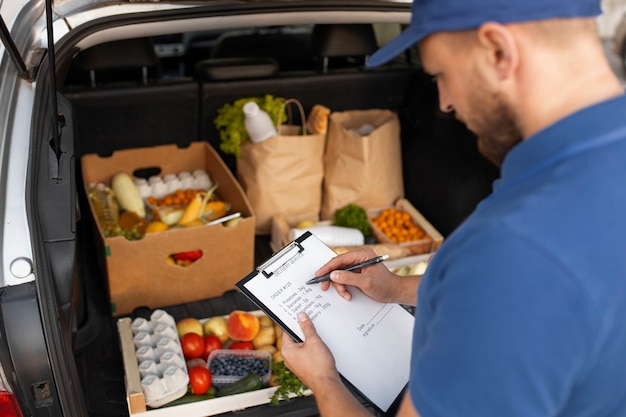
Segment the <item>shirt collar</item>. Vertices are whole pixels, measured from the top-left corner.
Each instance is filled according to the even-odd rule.
[[[514,147],[506,156],[501,169],[501,178],[494,183],[494,189],[498,189],[521,175],[530,168],[576,144],[605,134],[626,125],[626,94],[616,97],[580,110],[562,119],[529,137]]]

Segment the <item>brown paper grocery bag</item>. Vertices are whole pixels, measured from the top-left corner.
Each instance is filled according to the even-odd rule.
[[[303,126],[289,125],[278,126],[278,135],[256,144],[248,141],[241,146],[241,155],[237,161],[237,176],[247,196],[256,218],[255,233],[261,235],[270,233],[272,217],[277,214],[282,214],[290,224],[296,224],[303,220],[319,220],[322,197],[322,185],[324,174],[324,165],[323,161],[326,135],[307,135],[304,114],[299,103],[295,102],[300,109]],[[295,101],[287,100],[285,106]]]
[[[391,205],[404,194],[401,151],[400,124],[397,114],[389,110],[378,109],[354,110],[340,112],[333,112],[330,117],[324,161],[325,171],[321,216],[323,220],[331,219],[335,211],[350,203],[355,203],[365,208],[382,207]]]

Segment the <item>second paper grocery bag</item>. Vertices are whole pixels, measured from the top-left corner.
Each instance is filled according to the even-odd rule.
[[[325,169],[321,218],[330,220],[336,210],[352,202],[367,208],[387,206],[404,195],[401,149],[400,126],[397,114],[389,110],[381,109],[372,109],[368,110],[354,110],[332,113],[329,122],[324,163]]]

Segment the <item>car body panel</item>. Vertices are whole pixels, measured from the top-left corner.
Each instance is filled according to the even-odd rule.
[[[3,217],[0,226],[2,230],[2,278],[0,282],[2,286],[20,284],[33,280],[34,275],[24,271],[24,263],[33,263],[29,227],[24,209],[26,205],[26,179],[30,141],[32,112],[36,87],[34,83],[20,78],[18,70],[6,53],[5,47],[1,45],[2,59],[0,66],[0,103],[10,103],[0,117],[0,145],[1,149],[0,168],[0,191],[5,198],[1,199],[0,208]],[[34,71],[40,46],[35,35],[41,25],[39,9],[27,9],[21,11],[16,17],[27,23],[10,31],[16,47],[22,56],[28,58],[25,60],[28,71]],[[23,138],[22,140],[10,142],[6,139],[14,137]],[[11,273],[11,265],[15,267]]]

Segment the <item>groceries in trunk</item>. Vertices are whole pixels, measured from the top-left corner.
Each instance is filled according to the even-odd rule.
[[[148,319],[140,317],[133,319],[129,326],[134,346],[134,358],[126,354],[125,361],[136,360],[143,397],[147,408],[169,407],[240,394],[272,387],[267,393],[266,401],[276,404],[293,396],[308,395],[307,388],[284,366],[280,352],[283,331],[271,319],[260,312],[235,310],[226,316],[215,316],[203,319],[188,317],[175,322],[173,317],[163,310],[157,308]]]
[[[97,220],[106,237],[123,236],[130,240],[141,240],[146,233],[161,232],[174,228],[201,226],[214,223],[222,218],[224,226],[234,226],[240,217],[236,215],[223,219],[231,210],[230,203],[221,199],[218,194],[218,184],[213,184],[207,172],[201,169],[191,174],[185,171],[176,175],[170,174],[164,179],[158,176],[153,176],[148,179],[142,178],[134,178],[123,172],[115,174],[110,181],[110,185],[103,183],[91,184],[88,191]]]
[[[308,230],[338,253],[342,253],[364,246],[372,248],[377,255],[389,255],[389,259],[397,259],[434,252],[438,249],[444,238],[407,199],[400,199],[394,205],[381,208],[367,209],[355,203],[350,203],[336,210],[331,220],[320,221],[313,218],[296,223],[289,223],[283,215],[275,215],[272,220],[272,231],[270,245],[275,252]]]

